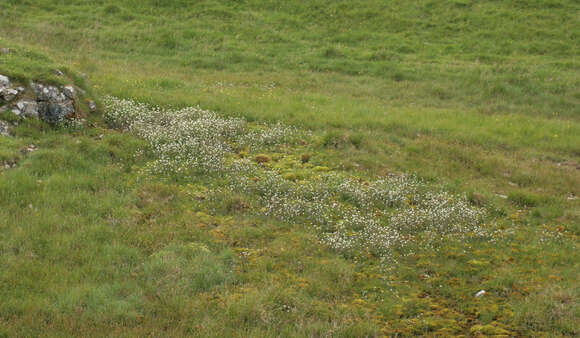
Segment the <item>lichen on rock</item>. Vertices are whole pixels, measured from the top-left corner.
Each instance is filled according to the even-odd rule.
[[[12,88],[12,84],[9,78],[4,75],[0,75],[0,105],[4,104],[4,109],[8,109],[21,118],[39,118],[51,124],[58,124],[68,119],[76,117],[77,111],[76,105],[77,95],[77,90],[71,85],[60,87],[33,82],[31,82],[29,91],[23,87]]]

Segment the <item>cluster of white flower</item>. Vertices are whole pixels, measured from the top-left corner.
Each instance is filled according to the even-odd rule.
[[[250,172],[252,177],[236,174],[229,179],[231,191],[243,192],[251,196],[257,196],[262,212],[266,215],[273,216],[287,222],[297,222],[309,224],[318,231],[322,243],[349,255],[372,254],[383,258],[390,255],[393,249],[403,249],[409,241],[421,238],[436,242],[449,235],[456,237],[474,236],[481,237],[488,234],[483,224],[484,210],[470,205],[464,197],[444,192],[433,192],[423,183],[414,177],[402,176],[389,176],[373,182],[367,182],[331,173],[323,175],[319,178],[303,182],[295,182],[283,179],[282,176],[273,171],[255,168]]]
[[[434,192],[418,180],[412,177],[399,177],[393,176],[367,184],[354,184],[350,181],[346,190],[351,198],[367,204],[357,207],[356,212],[345,213],[344,221],[334,234],[329,235],[326,241],[334,247],[356,246],[364,252],[380,255],[389,254],[389,249],[395,247],[401,249],[411,240],[416,240],[420,237],[429,241],[435,241],[440,240],[449,235],[461,238],[468,236],[484,237],[490,234],[483,224],[485,214],[484,210],[470,205],[464,196],[453,195],[443,191]],[[341,193],[345,194],[345,185],[341,185]],[[332,244],[339,239],[338,244]]]
[[[416,178],[412,176],[400,175],[391,175],[371,182],[367,182],[362,180],[346,177],[332,177],[335,187],[334,191],[342,201],[363,209],[387,209],[399,207],[406,203],[409,203],[418,195],[419,189],[425,185]],[[334,184],[330,182],[328,184]]]
[[[374,203],[375,206],[381,208],[390,208],[403,205],[405,202],[410,201],[418,194],[420,187],[424,187],[423,183],[413,176],[397,175],[391,175],[388,177],[382,178],[374,182],[369,185],[369,194]]]
[[[106,108],[105,118],[111,126],[128,130],[149,141],[152,150],[158,158],[152,167],[161,172],[171,172],[183,174],[187,172],[211,172],[222,171],[226,169],[225,160],[230,155],[235,144],[247,144],[249,138],[255,137],[258,142],[271,145],[286,141],[292,129],[277,125],[272,128],[276,132],[271,132],[266,129],[248,132],[247,122],[239,118],[222,118],[213,112],[194,107],[190,107],[178,110],[165,110],[132,101],[107,96],[105,100]]]
[[[248,147],[253,150],[258,150],[269,146],[288,143],[299,134],[295,127],[288,126],[278,123],[272,126],[262,125],[252,130],[240,139],[240,144]]]
[[[150,114],[154,114],[152,110],[158,110],[147,105],[130,100],[119,99],[114,97],[106,96],[103,101],[106,108],[104,116],[107,122],[114,128],[129,129],[131,125],[135,123],[137,119],[140,119]]]
[[[321,237],[321,241],[330,247],[345,253],[351,256],[358,256],[371,254],[383,258],[390,256],[394,248],[401,249],[408,239],[401,235],[399,231],[395,228],[391,227],[380,218],[368,213],[364,213],[356,209],[344,214],[342,219],[337,222],[335,231],[329,232],[325,232]]]
[[[564,239],[565,235],[565,234],[564,230],[555,229],[551,229],[548,227],[544,225],[542,228],[538,229],[538,230],[540,237],[540,243],[558,242]]]
[[[473,232],[476,227],[480,224],[484,215],[482,209],[471,206],[465,198],[454,196],[446,192],[427,192],[418,200],[416,205],[412,204],[396,213],[390,219],[390,225],[406,233],[414,233],[422,231],[432,231],[440,234],[459,233],[466,233]]]
[[[219,172],[224,174],[221,186],[215,186],[215,194],[244,194],[255,201],[259,211],[265,215],[276,217],[283,221],[308,224],[318,231],[321,242],[350,256],[374,255],[382,258],[389,257],[394,249],[404,249],[407,243],[424,238],[436,241],[448,236],[486,236],[487,232],[483,225],[484,211],[469,204],[466,198],[440,191],[435,192],[421,181],[411,176],[393,175],[369,182],[352,177],[335,173],[324,173],[308,180],[291,181],[286,179],[279,173],[256,164],[247,159],[233,160],[234,147],[248,147],[255,149],[285,143],[298,134],[296,129],[281,125],[250,127],[245,120],[237,118],[223,118],[212,112],[196,108],[187,108],[179,110],[164,110],[133,102],[109,97],[106,101],[107,109],[106,117],[111,125],[128,130],[148,140],[156,157],[153,167],[158,170],[176,173],[205,172]]]

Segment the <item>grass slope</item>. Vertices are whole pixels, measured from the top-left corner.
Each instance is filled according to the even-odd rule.
[[[63,70],[71,81],[82,81],[76,72],[86,72],[93,81],[93,91],[173,106],[201,105],[229,116],[243,116],[253,122],[282,121],[313,133],[307,144],[286,151],[269,150],[275,166],[285,166],[284,158],[311,154],[313,164],[367,178],[394,172],[412,172],[451,191],[467,193],[473,204],[487,207],[494,222],[512,235],[498,242],[451,242],[437,250],[419,249],[386,272],[373,257],[356,262],[320,245],[305,224],[290,224],[246,212],[241,200],[226,200],[216,212],[195,197],[216,182],[139,175],[152,158],[144,141],[126,133],[98,127],[54,130],[31,120],[13,127],[14,138],[0,138],[0,160],[18,161],[18,167],[0,173],[0,328],[5,335],[181,335],[218,336],[327,335],[346,336],[462,334],[578,335],[579,310],[577,238],[580,232],[580,194],[579,51],[576,1],[363,1],[227,1],[13,1],[0,2],[0,45],[17,51],[0,57],[0,71],[24,83],[32,78],[55,82],[54,67]],[[483,288],[488,292],[482,299],[472,296]],[[31,143],[39,150],[26,152]]]
[[[301,81],[302,86],[312,86],[319,90],[329,86],[331,92],[340,87],[332,84],[332,74],[352,75],[368,84],[363,89],[390,105],[448,108],[493,113],[519,112],[528,115],[578,117],[578,62],[575,57],[580,51],[577,43],[579,26],[575,16],[577,5],[574,1],[421,1],[410,3],[406,1],[307,1],[182,1],[161,2],[123,1],[87,1],[59,2],[40,0],[3,2],[2,7],[2,28],[5,33],[57,49],[70,57],[88,61],[88,67],[99,67],[91,63],[120,64],[121,68],[145,64],[155,65],[155,69],[147,69],[149,84],[172,88],[201,82],[190,77],[183,83],[177,78],[165,76],[164,72],[197,76],[198,70],[211,70],[211,74],[253,73],[274,76],[280,72],[298,76],[315,72],[315,81]],[[289,86],[282,77],[278,83],[285,87]]]

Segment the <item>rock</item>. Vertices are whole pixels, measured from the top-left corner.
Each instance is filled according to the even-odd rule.
[[[37,100],[42,101],[53,101],[62,100],[64,96],[65,95],[61,94],[57,87],[53,86],[45,86],[41,84],[39,84],[33,83],[31,86],[37,96]]]
[[[8,77],[5,76],[0,74],[0,88],[7,88],[11,87],[11,84]]]
[[[40,118],[49,123],[53,124],[57,124],[75,115],[75,109],[74,100],[76,92],[73,86],[67,86],[63,87],[62,92],[55,86],[46,86],[36,83],[32,83],[31,87],[37,96],[38,107],[37,111]]]
[[[74,115],[75,111],[72,102],[43,101],[38,103],[38,110],[40,118],[49,123],[56,124],[60,123],[70,116]]]
[[[25,149],[21,150],[21,152],[26,153],[34,152],[34,151],[38,150],[37,146],[33,144],[29,144],[31,145],[28,145]]]
[[[70,86],[64,86],[63,89],[63,93],[67,98],[71,100],[75,99],[76,95],[76,93],[74,87]]]
[[[11,50],[8,48],[0,48],[0,54],[6,55],[11,53]]]
[[[559,166],[567,166],[580,170],[580,163],[579,163],[572,161],[566,161],[556,164]]]
[[[91,100],[88,102],[89,110],[94,113],[95,111],[96,113],[97,107],[97,106],[95,102]]]
[[[29,117],[38,118],[39,116],[39,111],[38,104],[37,102],[29,101],[20,101],[16,104],[16,108],[20,111],[19,115],[23,117]]]
[[[54,86],[31,82],[30,87],[36,96],[36,101],[28,101],[22,100],[18,102],[13,106],[8,107],[12,112],[20,117],[27,117],[40,118],[49,123],[56,124],[61,122],[76,115],[75,106],[75,102],[77,91],[73,86],[65,86],[60,89]],[[4,101],[9,101],[14,100],[17,96],[26,90],[22,86],[15,89],[10,88],[10,82],[7,77],[0,75],[0,98]]]
[[[19,94],[17,90],[10,88],[5,88],[0,88],[0,99],[1,97],[4,101],[9,102],[15,99],[18,94]]]
[[[4,122],[0,120],[0,136],[8,136],[10,135],[8,129],[8,125]]]

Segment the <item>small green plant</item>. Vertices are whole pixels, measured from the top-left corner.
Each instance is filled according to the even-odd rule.
[[[290,181],[296,181],[297,179],[297,175],[294,173],[286,173],[282,175],[283,178]]]
[[[110,4],[103,8],[103,12],[108,15],[114,15],[119,13],[122,11],[121,8],[116,5],[112,4]]]
[[[508,200],[517,206],[522,207],[533,207],[537,206],[540,202],[539,197],[531,193],[526,192],[522,191],[514,191],[509,193]]]
[[[264,154],[259,154],[254,157],[254,161],[258,163],[266,163],[271,162],[271,158],[268,155]]]
[[[328,131],[324,136],[321,142],[321,144],[325,147],[339,148],[344,146],[346,143],[346,139],[345,135],[338,131]]]
[[[144,280],[155,294],[161,297],[179,297],[185,294],[191,295],[206,291],[232,281],[231,267],[234,261],[232,253],[227,251],[216,254],[212,253],[208,247],[200,243],[178,243],[172,244],[152,254],[149,259],[141,268]]]
[[[357,149],[361,147],[362,143],[363,143],[364,137],[362,134],[358,133],[354,134],[352,134],[348,136],[348,140],[353,146],[357,148]]]

